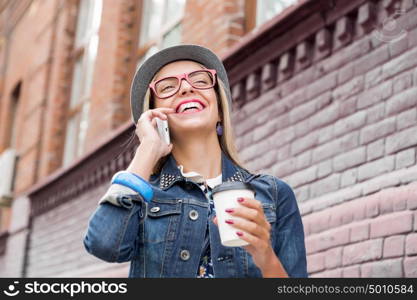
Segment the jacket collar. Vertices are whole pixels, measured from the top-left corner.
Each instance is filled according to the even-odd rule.
[[[188,180],[184,177],[183,177],[176,161],[171,152],[161,170],[160,177],[159,187],[163,190],[167,189],[173,184],[177,181]],[[240,168],[234,164],[232,160],[228,158],[226,154],[222,150],[221,155],[222,181],[239,181],[243,182],[245,180],[245,176]]]

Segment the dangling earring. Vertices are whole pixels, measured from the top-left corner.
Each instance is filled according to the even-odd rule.
[[[220,122],[217,122],[216,127],[217,135],[221,136],[223,134],[223,130],[222,126]]]

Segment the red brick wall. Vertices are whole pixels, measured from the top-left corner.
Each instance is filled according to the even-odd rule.
[[[126,0],[120,1],[104,0],[99,37],[99,44],[96,61],[92,92],[92,99],[89,117],[89,126],[86,139],[86,151],[94,149],[97,145],[106,140],[111,136],[112,132],[125,122],[131,119],[130,114],[130,104],[129,100],[130,84],[130,79],[135,69],[135,43],[137,39],[134,25],[137,18],[138,3],[134,0]]]
[[[183,43],[196,44],[208,47],[215,52],[220,54],[232,46],[236,44],[245,33],[245,19],[244,10],[245,0],[214,0],[208,1],[190,0],[186,3],[183,26],[183,34],[182,39]]]

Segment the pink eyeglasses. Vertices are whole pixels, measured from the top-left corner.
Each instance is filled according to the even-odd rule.
[[[171,97],[179,91],[183,78],[195,89],[208,89],[214,87],[216,80],[216,70],[212,69],[203,69],[179,75],[166,77],[156,81],[149,84],[149,86],[154,93],[157,97],[163,99]]]

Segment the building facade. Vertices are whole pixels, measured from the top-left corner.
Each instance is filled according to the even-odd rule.
[[[22,0],[18,1],[0,1],[0,165],[5,179],[1,186],[0,277],[50,277],[127,276],[128,264],[111,264],[100,261],[86,252],[82,243],[88,220],[108,186],[111,176],[128,165],[137,145],[130,115],[129,88],[136,67],[147,57],[159,49],[181,43],[193,43],[209,47],[221,57],[228,71],[233,97],[233,120],[239,152],[247,168],[253,172],[271,174],[284,180],[294,189],[303,219],[310,277],[417,277],[417,271],[417,104],[417,6],[414,0],[291,1],[219,0],[177,0],[173,1],[105,0]]]

